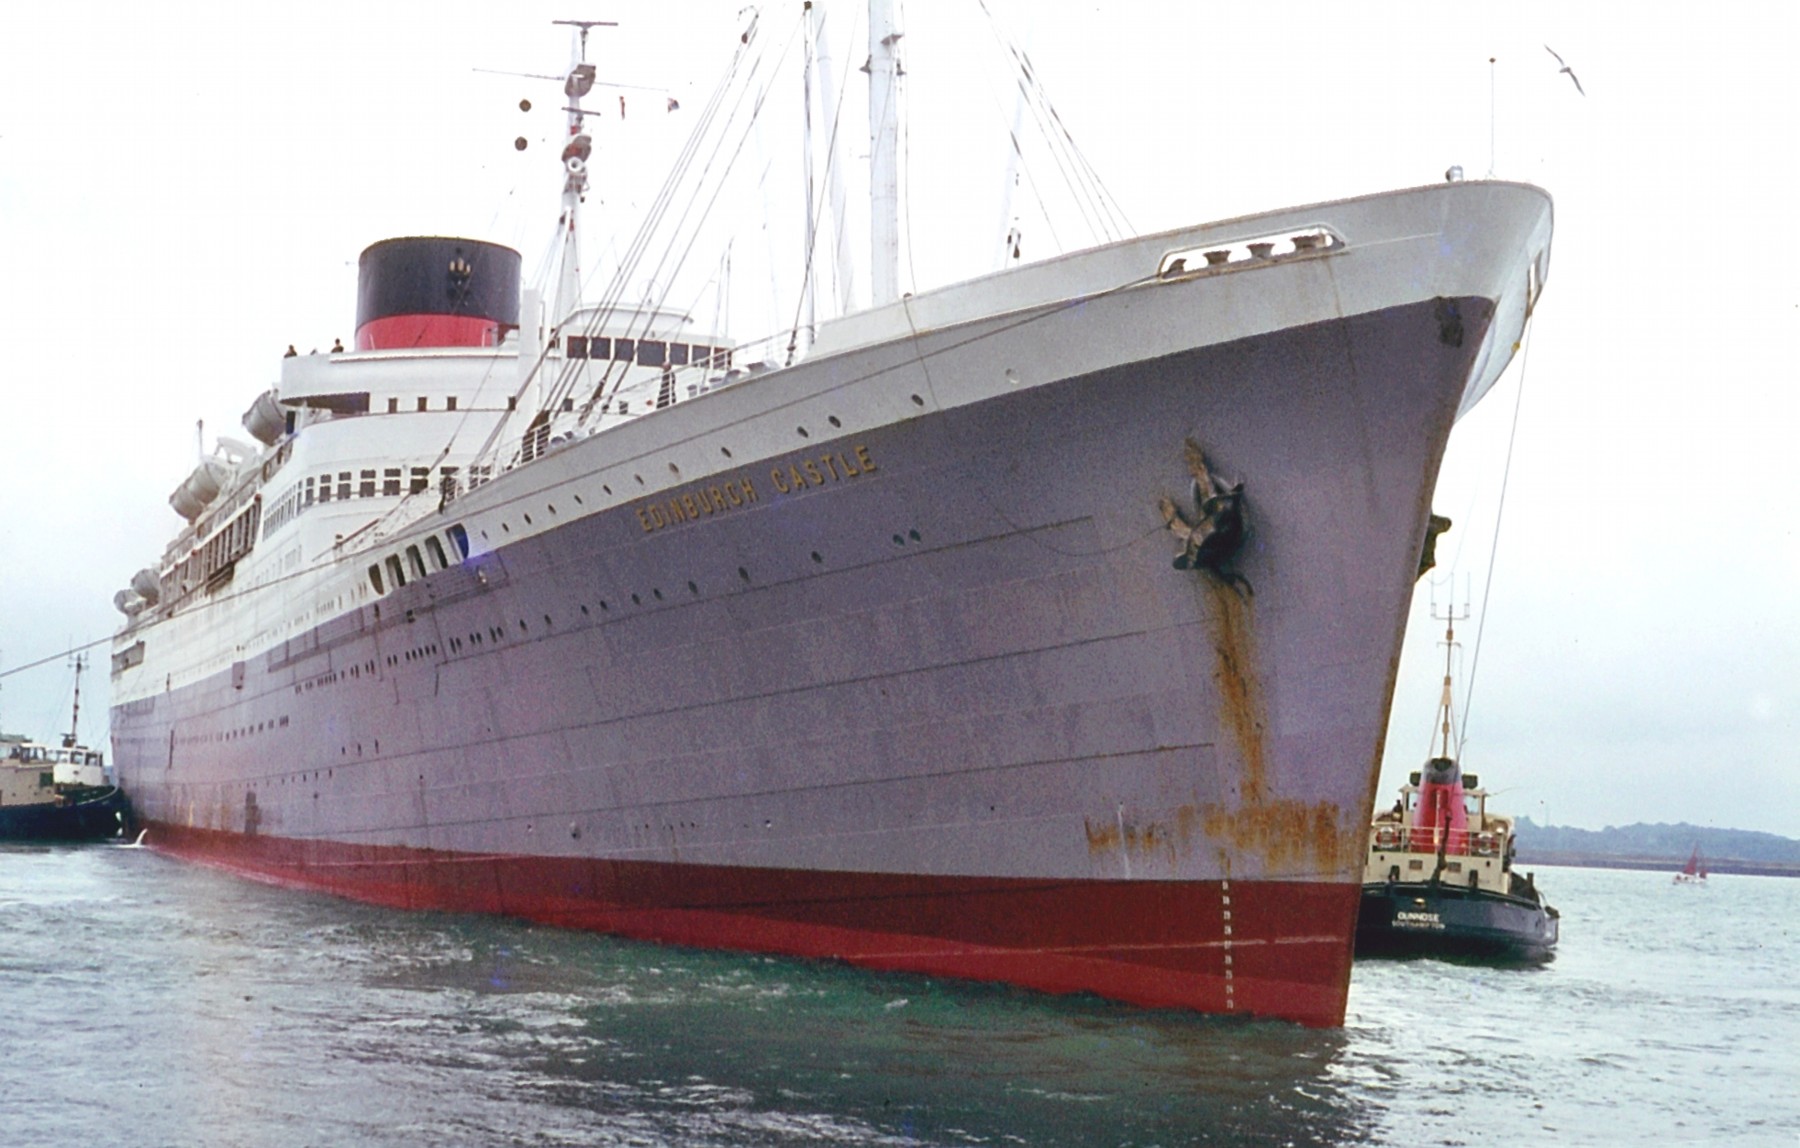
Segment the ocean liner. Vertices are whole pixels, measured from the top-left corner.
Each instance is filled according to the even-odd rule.
[[[584,48],[567,78],[563,275],[552,306],[522,287],[517,253],[479,240],[406,237],[362,253],[354,346],[290,357],[243,418],[254,444],[222,440],[169,499],[187,525],[121,594],[112,668],[114,761],[153,846],[252,876],[395,906],[482,911],[663,942],[812,957],[1163,1006],[1341,1024],[1380,753],[1405,622],[1431,529],[1430,497],[1449,431],[1508,365],[1547,272],[1552,204],[1530,185],[1459,180],[1141,236],[906,297],[878,265],[874,306],[823,324],[801,354],[770,354],[653,305],[579,302],[570,270],[591,142],[580,102],[596,82]],[[878,16],[870,28],[870,82],[892,83],[896,37]],[[892,187],[893,125],[885,116],[874,137],[875,196]],[[878,217],[876,262],[896,248]]]

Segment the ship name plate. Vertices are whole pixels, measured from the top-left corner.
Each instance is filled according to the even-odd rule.
[[[761,500],[754,477],[740,471],[703,486],[697,486],[636,507],[637,520],[646,533],[740,509]],[[769,481],[778,494],[794,494],[813,487],[849,481],[878,470],[867,445],[855,444],[842,451],[833,451],[770,468]]]

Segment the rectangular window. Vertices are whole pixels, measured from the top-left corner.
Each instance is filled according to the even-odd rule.
[[[332,477],[329,473],[320,477],[318,491],[318,501],[322,503],[331,501],[333,494]]]
[[[562,409],[565,413],[574,411],[574,398],[570,396],[564,398]]]
[[[610,337],[590,337],[590,357],[594,359],[610,359],[612,355],[612,343]]]
[[[457,410],[458,400],[456,396],[446,396],[446,410],[451,411]]]
[[[630,362],[634,361],[635,355],[634,340],[620,338],[613,340],[613,359],[617,361]]]
[[[677,366],[684,366],[689,364],[689,345],[684,343],[670,343],[669,348],[669,364]]]
[[[570,335],[568,339],[568,346],[567,357],[584,359],[588,357],[589,351],[589,341],[587,337]]]
[[[398,409],[398,397],[390,397],[387,401],[387,409],[388,413],[397,413]]]
[[[428,410],[428,398],[422,396],[417,399],[417,410],[423,412]]]
[[[351,497],[352,485],[352,472],[347,472],[338,473],[337,499],[342,500],[347,500]]]
[[[402,471],[398,468],[386,468],[384,471],[382,492],[383,496],[393,497],[401,495],[401,481]]]
[[[430,484],[429,479],[430,471],[429,467],[412,467],[409,488],[410,493],[420,493],[426,491]]]
[[[638,343],[638,351],[637,360],[640,365],[651,366],[663,366],[667,364],[667,345],[664,341],[656,340],[643,340]]]
[[[315,480],[311,477],[305,478],[304,487],[303,506],[309,507],[314,504],[315,494]]]
[[[372,469],[365,469],[360,472],[360,479],[358,493],[358,497],[367,498],[376,497],[376,471]]]

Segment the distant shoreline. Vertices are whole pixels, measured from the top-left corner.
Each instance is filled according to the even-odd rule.
[[[1671,875],[1681,870],[1687,858],[1630,857],[1610,856],[1582,853],[1521,849],[1514,862],[1515,866],[1543,865],[1666,872]],[[1710,874],[1800,877],[1800,864],[1792,863],[1744,861],[1707,857],[1704,862]]]

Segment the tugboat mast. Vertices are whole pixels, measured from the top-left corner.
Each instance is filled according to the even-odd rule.
[[[1444,613],[1440,615],[1434,605],[1431,617],[1446,622],[1446,636],[1443,643],[1446,651],[1446,663],[1439,709],[1442,749],[1436,756],[1447,759],[1451,757],[1453,714],[1453,657],[1456,644],[1454,636],[1454,623],[1459,620],[1465,620],[1471,616],[1471,608],[1467,604],[1459,615],[1453,605],[1446,607]]]
[[[75,673],[73,706],[70,730],[62,739],[63,748],[74,748],[77,743],[78,723],[80,699],[80,680],[86,659],[84,654],[77,654],[73,662]]]

